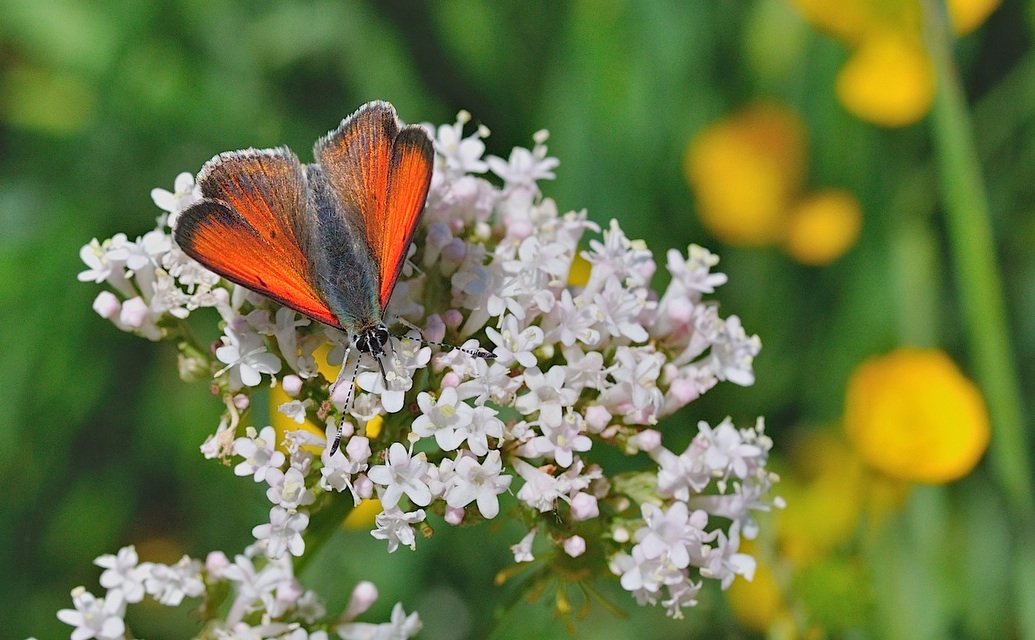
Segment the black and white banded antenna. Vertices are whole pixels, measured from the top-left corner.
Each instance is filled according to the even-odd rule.
[[[427,340],[420,336],[406,335],[401,336],[393,335],[397,340],[410,339],[431,346],[438,347],[447,351],[460,351],[473,357],[488,360],[497,359],[497,354],[479,347],[475,349],[454,345],[447,343]],[[362,353],[353,365],[355,369],[348,378],[348,387],[342,410],[342,418],[338,424],[336,434],[329,451],[329,456],[333,456],[338,451],[343,434],[342,423],[347,415],[352,400],[358,368]],[[335,389],[346,379],[344,367],[350,366],[348,360],[352,346],[348,346],[345,353],[342,372],[330,389],[330,396],[333,397]],[[387,386],[387,376],[382,359],[383,355],[376,358],[382,374],[382,378]],[[419,332],[417,328],[402,319],[402,323]]]

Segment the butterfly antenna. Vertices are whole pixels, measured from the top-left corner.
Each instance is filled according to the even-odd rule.
[[[489,360],[496,359],[497,355],[490,351],[480,348],[474,349],[453,345],[448,343],[431,341],[425,339],[419,335],[417,337],[405,335],[403,336],[394,336],[400,339],[408,338],[416,340],[424,344],[441,348],[449,351],[458,350],[474,357]],[[415,330],[419,333],[420,329],[403,319],[399,320],[410,328]]]
[[[435,346],[448,350],[458,350],[474,357],[489,360],[496,359],[497,355],[494,353],[481,348],[474,349],[463,347],[441,342],[434,342],[421,339],[421,341],[428,345]]]
[[[342,427],[339,421],[336,434],[330,449],[330,456],[332,456],[338,451],[342,437],[343,433]]]

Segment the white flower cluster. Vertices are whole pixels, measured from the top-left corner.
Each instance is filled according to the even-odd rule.
[[[146,594],[162,605],[177,606],[187,597],[199,597],[208,590],[228,585],[234,598],[224,619],[208,628],[205,636],[222,640],[327,640],[329,630],[345,640],[402,639],[413,637],[422,627],[417,613],[406,615],[401,604],[396,604],[389,622],[378,624],[354,622],[355,618],[369,609],[379,596],[373,583],[361,582],[354,587],[348,607],[341,615],[328,620],[325,607],[315,592],[304,589],[295,577],[291,561],[261,558],[258,567],[253,558],[263,555],[256,544],[230,562],[223,552],[211,552],[204,563],[185,557],[174,566],[140,561],[134,546],[123,547],[114,555],[102,555],[94,563],[104,568],[99,584],[107,589],[105,597],[98,598],[81,586],[72,591],[73,609],[59,610],[58,619],[75,627],[71,640],[119,640],[128,637],[124,617],[127,604],[141,602]],[[316,622],[320,629],[309,631]]]
[[[334,365],[345,359],[347,336],[211,274],[180,251],[168,232],[178,213],[200,196],[188,174],[177,177],[175,193],[155,189],[153,200],[166,211],[155,230],[132,242],[123,234],[84,246],[82,281],[107,282],[114,291],[99,293],[94,308],[122,329],[150,338],[180,341],[180,372],[190,380],[213,375],[228,407],[224,421],[201,449],[208,458],[240,457],[234,472],[266,484],[271,518],[253,529],[268,570],[290,571],[290,557],[305,553],[310,522],[347,490],[353,504],[376,497],[383,505],[373,535],[394,549],[414,546],[416,525],[430,533],[429,512],[452,526],[509,513],[529,526],[529,534],[512,547],[516,561],[568,562],[597,546],[610,561],[608,567],[641,604],[661,602],[674,617],[693,603],[705,577],[727,586],[736,574],[752,577],[753,560],[737,551],[740,537],[755,535],[752,511],[769,509],[773,476],[765,467],[771,444],[761,425],[739,431],[727,419],[714,428],[702,422],[684,454],[668,451],[654,425],[722,381],[753,384],[752,362],[761,345],[734,317],[721,318],[717,305],[703,299],[727,279],[713,270],[719,258],[694,244],[686,255],[670,250],[665,263],[671,279],[661,296],[648,288],[657,266],[644,243],[627,238],[615,220],[602,232],[583,211],[560,214],[554,201],[542,195],[537,182],[551,178],[558,161],[547,155],[545,131],[535,134],[533,149],[514,148],[508,160],[484,154],[485,127],[464,137],[469,115],[462,111],[456,124],[427,129],[435,141],[436,164],[425,212],[389,308],[390,318],[422,330],[393,340],[383,371],[372,362],[350,360],[358,390],[349,401],[330,388],[320,366],[321,347],[331,346],[327,360]],[[278,409],[294,422],[320,424],[322,433],[302,428],[279,436],[272,427],[236,433],[251,391],[266,380],[294,398]],[[213,350],[193,343],[185,318],[204,306],[217,309],[224,334]],[[635,459],[642,471],[619,474],[602,466],[594,451],[607,446]],[[256,594],[243,608],[262,606],[271,619],[284,607]],[[447,340],[470,348],[433,350],[423,343]],[[482,360],[467,352],[492,344],[495,360]],[[343,446],[331,455],[330,441],[341,428]],[[490,171],[502,186],[482,177]],[[90,607],[109,606],[91,598]],[[501,505],[502,494],[517,496]]]

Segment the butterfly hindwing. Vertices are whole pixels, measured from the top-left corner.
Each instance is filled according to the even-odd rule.
[[[229,280],[259,292],[318,321],[337,327],[339,323],[312,283],[312,273],[302,248],[311,234],[305,218],[305,177],[297,158],[286,149],[252,150],[222,154],[205,165],[198,179],[203,198],[180,214],[174,231],[176,241],[186,253],[213,271]]]
[[[338,200],[342,216],[354,219],[347,222],[364,235],[378,268],[378,294],[381,308],[386,307],[406,257],[407,251],[425,202],[432,174],[434,153],[432,143],[426,132],[418,126],[401,126],[391,105],[384,102],[373,102],[365,105],[344,121],[341,126],[317,142],[314,151],[317,160],[322,167]]]

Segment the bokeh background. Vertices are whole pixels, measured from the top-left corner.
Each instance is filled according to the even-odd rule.
[[[603,0],[284,1],[0,0],[0,545],[0,601],[5,603],[4,637],[62,637],[72,630],[54,618],[77,584],[97,591],[95,557],[133,543],[146,561],[242,550],[268,506],[259,486],[239,479],[197,451],[221,408],[204,386],[177,378],[174,349],[120,333],[90,309],[98,287],[77,282],[79,248],[93,238],[146,233],[158,214],[148,194],[223,150],[288,144],[305,159],[313,141],[366,100],[387,98],[407,121],[451,122],[462,108],[492,131],[488,152],[504,156],[544,127],[560,167],[545,191],[565,210],[586,208],[599,224],[617,217],[630,238],[643,238],[663,263],[665,250],[700,243],[719,253],[730,281],[715,297],[764,342],[754,387],[721,386],[661,427],[677,431],[730,415],[743,425],[765,415],[789,504],[753,548],[762,563],[756,583],[709,591],[682,622],[640,609],[612,585],[600,585],[629,615],[623,618],[595,607],[573,637],[1035,637],[1035,562],[1030,463],[1035,351],[1035,2],[951,1],[955,30],[925,29],[919,0],[710,0],[706,2]],[[514,603],[510,586],[493,587],[495,572],[509,564],[513,532],[483,529],[445,534],[390,556],[362,530],[314,562],[303,581],[341,583],[328,608],[343,607],[356,580],[375,579],[383,594],[372,618],[382,620],[397,599],[422,613],[428,638],[483,638],[498,607],[509,607],[497,637],[565,637],[552,600]],[[178,638],[197,631],[187,611],[137,605],[128,621],[142,638]],[[989,414],[992,453],[984,455]],[[938,351],[900,352],[905,345]]]

